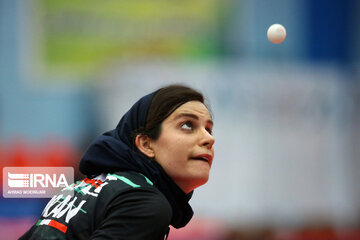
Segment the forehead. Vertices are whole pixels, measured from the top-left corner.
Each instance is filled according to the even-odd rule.
[[[190,101],[185,103],[176,109],[170,116],[170,118],[175,118],[179,115],[186,114],[192,114],[196,115],[200,118],[204,118],[206,120],[211,120],[211,116],[206,106],[202,103],[198,101]]]

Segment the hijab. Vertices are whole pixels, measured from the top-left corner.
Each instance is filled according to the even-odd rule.
[[[120,171],[133,171],[141,173],[150,179],[158,189],[162,192],[169,202],[172,208],[172,218],[170,224],[176,228],[180,228],[185,226],[189,222],[193,215],[193,211],[188,202],[193,194],[185,194],[167,174],[157,162],[134,150],[131,137],[134,131],[145,127],[148,112],[151,102],[157,91],[140,98],[121,119],[116,128],[97,137],[90,145],[86,151],[80,162],[79,168],[82,173],[90,177],[105,173]]]

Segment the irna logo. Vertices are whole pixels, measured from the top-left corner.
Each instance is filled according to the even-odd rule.
[[[3,196],[7,198],[44,198],[51,197],[63,189],[68,189],[68,187],[74,180],[74,171],[72,167],[4,167],[3,170]]]
[[[70,185],[69,184],[66,179],[65,174],[61,174],[59,175],[55,174],[49,175],[51,174],[24,174],[12,173],[8,172],[8,185],[9,187],[20,188],[32,188],[41,187],[45,188],[49,187],[49,186],[58,188],[59,187],[67,187]]]

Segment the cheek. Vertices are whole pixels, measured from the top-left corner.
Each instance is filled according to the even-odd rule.
[[[173,137],[169,138],[165,138],[159,139],[160,141],[158,143],[155,153],[159,162],[168,166],[174,167],[181,164],[185,161],[187,160],[189,154],[190,146],[189,142],[185,141],[185,139],[181,137]]]
[[[162,146],[162,152],[163,152],[170,156],[175,157],[179,155],[183,155],[186,151],[183,150],[187,148],[186,147],[184,144],[184,140],[183,142],[181,138],[172,138],[170,139],[164,139]]]

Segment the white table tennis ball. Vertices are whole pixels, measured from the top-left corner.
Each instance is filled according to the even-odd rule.
[[[285,40],[286,36],[286,29],[280,24],[274,24],[270,26],[267,32],[267,36],[270,42],[277,44],[281,43]]]

